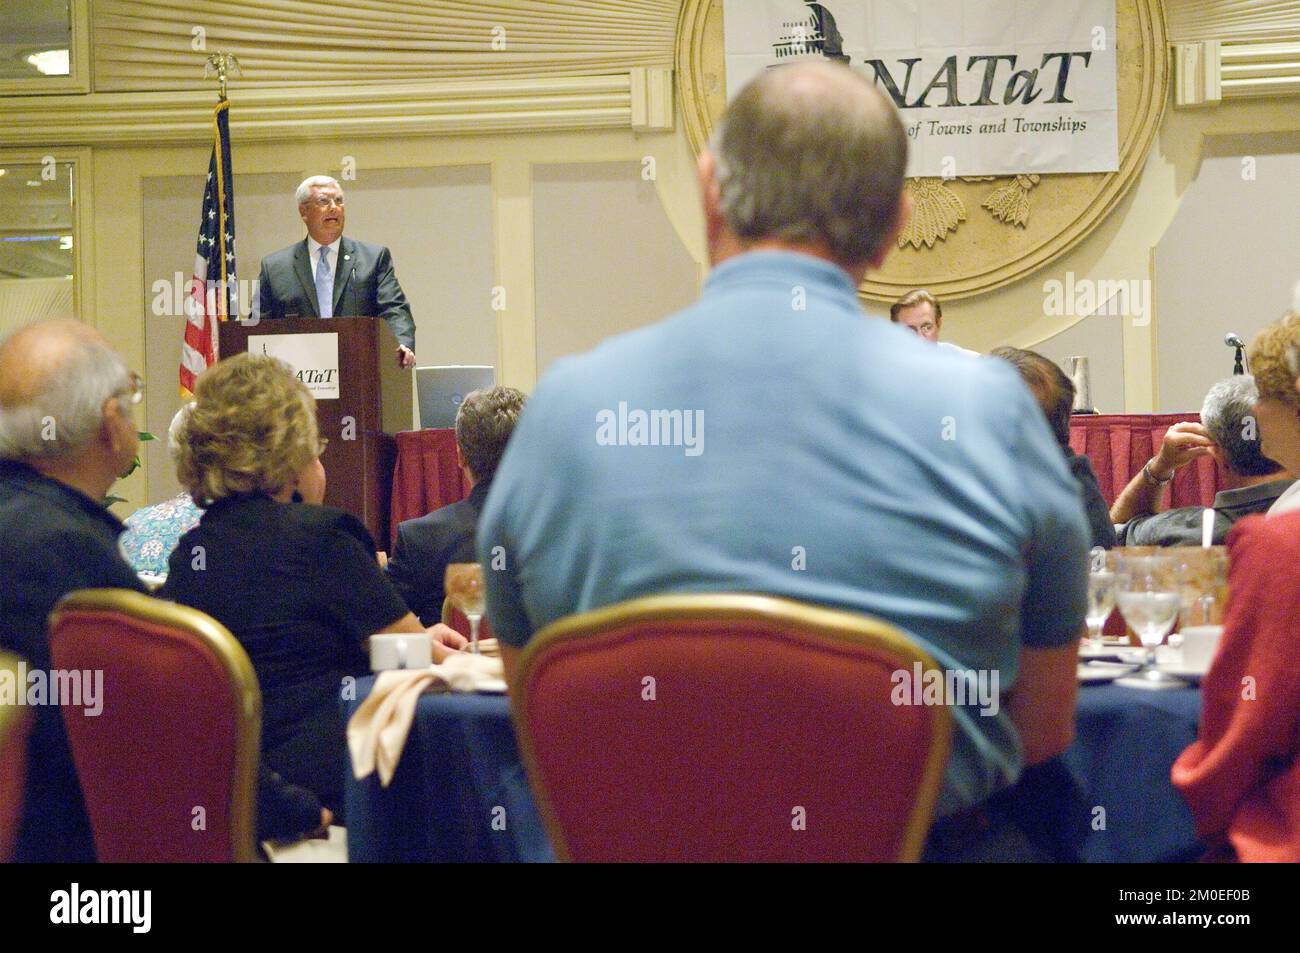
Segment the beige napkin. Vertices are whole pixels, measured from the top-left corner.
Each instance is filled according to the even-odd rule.
[[[464,692],[498,688],[504,675],[501,659],[457,651],[439,664],[427,669],[385,671],[380,673],[370,694],[350,719],[347,729],[347,739],[355,776],[359,780],[378,770],[381,786],[387,787],[391,781],[410,730],[418,697],[426,690]]]

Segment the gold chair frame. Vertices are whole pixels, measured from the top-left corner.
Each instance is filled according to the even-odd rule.
[[[23,765],[19,770],[25,774],[27,754],[26,747],[28,734],[31,730],[31,708],[18,704],[1,704],[0,709],[0,764],[15,755],[14,746],[15,738],[21,736]],[[21,659],[16,654],[0,651],[0,672],[7,672],[14,680],[16,692],[25,692],[26,686],[17,681]],[[11,852],[16,845],[18,830],[7,831],[0,841],[0,862],[12,859]],[[21,826],[23,808],[21,803],[14,823]],[[20,797],[25,793],[20,789]]]
[[[260,861],[256,844],[256,795],[262,723],[262,699],[255,671],[244,648],[227,628],[203,612],[126,589],[89,589],[73,592],[59,601],[49,617],[51,632],[65,612],[121,614],[143,623],[175,629],[193,637],[213,653],[232,686],[229,700],[235,713],[235,762],[229,799],[231,823],[231,857],[236,863]]]
[[[878,618],[766,595],[735,593],[647,596],[557,620],[532,638],[520,656],[517,678],[511,686],[510,707],[521,755],[532,785],[538,809],[558,860],[570,862],[572,857],[542,779],[526,717],[528,687],[533,669],[553,646],[620,626],[641,622],[698,620],[724,622],[750,620],[796,627],[813,642],[858,644],[886,651],[910,670],[918,662],[926,672],[941,669],[927,653],[900,629]],[[935,741],[928,750],[920,784],[899,850],[898,862],[917,862],[921,857],[941,790],[952,743],[952,714],[946,706],[927,706]]]

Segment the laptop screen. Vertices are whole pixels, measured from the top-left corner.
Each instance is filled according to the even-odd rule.
[[[495,367],[479,365],[452,365],[448,366],[428,366],[416,368],[416,382],[420,425],[422,429],[449,429],[454,427],[456,414],[464,396],[474,390],[490,388],[496,384]]]

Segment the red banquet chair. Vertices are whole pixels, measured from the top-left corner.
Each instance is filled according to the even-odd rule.
[[[523,652],[510,704],[524,761],[557,857],[575,861],[916,861],[921,856],[951,746],[952,716],[944,706],[900,706],[891,704],[892,672],[935,669],[930,657],[897,628],[868,617],[760,595],[694,594],[643,598],[560,620],[539,633]]]
[[[28,741],[31,725],[31,708],[16,704],[0,703],[0,864],[13,861],[17,839],[17,832],[22,813]],[[20,661],[16,656],[0,652],[0,677],[9,682],[16,692],[26,691],[26,682],[21,678]]]
[[[222,862],[258,860],[255,843],[255,794],[261,730],[261,694],[250,660],[231,632],[202,612],[126,590],[100,589],[74,592],[59,602],[49,619],[52,664],[62,670],[103,671],[102,712],[96,715],[66,704],[62,710],[100,862]]]

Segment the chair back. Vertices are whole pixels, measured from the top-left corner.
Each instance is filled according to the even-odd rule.
[[[20,693],[25,693],[27,686],[20,660],[14,655],[0,652],[0,680],[13,686],[14,704],[0,701],[0,863],[8,863],[14,858],[19,823],[22,815],[28,739],[32,724],[31,709],[25,705],[16,704]]]
[[[512,692],[512,713],[525,764],[558,858],[579,861],[911,861],[920,857],[942,782],[951,742],[951,714],[946,707],[893,705],[894,672],[936,669],[930,657],[898,629],[868,617],[760,595],[694,594],[643,598],[560,620],[537,635],[523,652]]]
[[[227,629],[202,612],[127,590],[98,589],[76,591],[59,602],[50,616],[50,648],[55,669],[103,676],[99,712],[65,704],[62,713],[92,827],[98,859],[107,862],[223,862],[256,860],[255,796],[261,732],[261,695],[252,665],[244,649]]]

